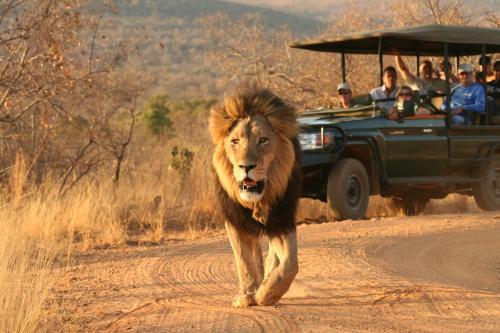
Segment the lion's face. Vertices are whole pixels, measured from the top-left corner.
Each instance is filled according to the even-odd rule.
[[[298,133],[295,109],[268,90],[257,88],[249,88],[241,90],[233,96],[226,96],[223,103],[211,109],[209,123],[209,127],[215,147],[212,162],[220,183],[231,198],[246,207],[253,209],[256,213],[256,207],[271,206],[273,202],[285,192],[296,158],[292,139],[296,137]]]
[[[256,115],[238,121],[224,141],[224,150],[232,166],[233,174],[238,185],[240,198],[245,201],[254,202],[258,201],[261,197],[265,189],[267,174],[269,167],[275,156],[275,152],[277,145],[277,137],[269,123],[264,116]]]

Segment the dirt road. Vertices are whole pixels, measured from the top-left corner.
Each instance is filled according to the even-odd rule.
[[[500,332],[500,216],[493,214],[426,216],[411,218],[404,217],[298,226],[300,271],[290,290],[276,306],[235,309],[230,306],[232,297],[237,291],[236,273],[228,242],[223,232],[201,240],[173,242],[154,247],[139,247],[97,251],[79,256],[75,265],[58,286],[55,294],[65,309],[61,322],[63,331],[198,332]]]

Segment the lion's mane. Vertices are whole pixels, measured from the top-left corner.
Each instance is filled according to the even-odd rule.
[[[301,176],[301,170],[299,162],[300,148],[297,138],[298,132],[297,115],[295,109],[269,90],[252,86],[246,86],[239,89],[235,94],[225,97],[224,102],[213,108],[210,113],[209,128],[215,148],[212,160],[216,176],[215,182],[218,208],[224,219],[243,232],[254,235],[259,234],[275,235],[282,234],[295,230],[295,213],[300,192]],[[264,194],[256,206],[265,207],[267,214],[267,220],[265,224],[261,223],[255,219],[254,211],[256,207],[251,204],[240,199],[238,195],[238,186],[232,172],[232,166],[225,152],[223,145],[224,140],[238,121],[255,115],[261,115],[265,117],[273,129],[278,138],[278,148],[274,159],[268,169]]]

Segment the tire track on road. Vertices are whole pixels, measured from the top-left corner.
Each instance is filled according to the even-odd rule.
[[[197,251],[197,246],[169,250],[164,257],[146,258],[139,264],[133,274],[129,274],[129,278],[136,284],[147,285],[148,295],[155,300],[150,301],[128,312],[106,327],[110,331],[132,330],[141,331],[147,331],[155,327],[157,330],[181,332],[205,332],[209,331],[224,332],[291,332],[297,330],[294,322],[282,316],[276,308],[270,307],[253,307],[245,309],[236,309],[231,307],[232,296],[238,288],[232,253],[227,242],[220,241],[212,244],[208,244],[204,251]],[[186,254],[176,254],[181,252]]]
[[[464,264],[479,270],[491,263],[488,272],[495,272],[495,256],[486,256],[483,252],[491,252],[491,243],[476,246],[474,242],[482,242],[476,231],[487,229],[500,228],[499,218],[471,215],[471,217],[455,218],[440,219],[423,217],[299,226],[299,273],[291,288],[276,306],[235,309],[231,307],[231,301],[238,288],[235,266],[229,243],[224,236],[180,242],[157,247],[126,248],[97,253],[83,261],[75,273],[75,283],[69,293],[63,289],[69,310],[75,313],[76,321],[82,331],[141,332],[347,332],[500,332],[500,293],[488,290],[469,289],[446,280],[433,279],[432,275],[450,272],[445,266],[451,265],[451,271],[465,266],[459,262],[473,260],[474,265]],[[455,242],[445,240],[457,233],[468,241],[459,244],[458,250]],[[415,272],[424,271],[428,278],[406,274],[406,269]],[[436,251],[429,266],[425,256]],[[420,246],[427,247],[426,251],[419,251]]]
[[[500,332],[499,310],[492,314],[491,308],[500,302],[500,281],[496,280],[487,265],[480,263],[490,263],[498,261],[500,248],[500,229],[452,233],[404,238],[394,238],[389,241],[377,242],[366,246],[364,254],[372,259],[374,265],[384,269],[399,280],[417,280],[418,289],[398,297],[394,291],[389,292],[388,301],[392,295],[399,308],[382,303],[378,306],[385,316],[400,320],[406,310],[401,306],[403,297],[429,306],[426,312],[427,320],[413,322],[410,327],[424,330],[439,325],[452,331],[463,332]],[[459,317],[449,317],[450,310],[461,313]],[[429,286],[427,281],[437,282]],[[470,267],[482,268],[475,270]]]

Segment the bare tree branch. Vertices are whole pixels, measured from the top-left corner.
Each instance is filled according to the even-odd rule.
[[[95,42],[97,34],[99,29],[99,25],[102,18],[102,13],[98,18],[95,24],[94,30],[93,31],[91,45],[90,49],[90,53],[88,63],[88,73],[92,73],[92,64],[94,55],[95,47]]]
[[[91,137],[85,145],[77,154],[71,162],[71,163],[65,172],[63,173],[60,186],[59,187],[59,192],[61,196],[64,192],[65,186],[71,173],[75,170],[79,162],[84,156],[89,149],[93,146],[95,142]],[[91,169],[89,169],[85,172],[87,172]]]

